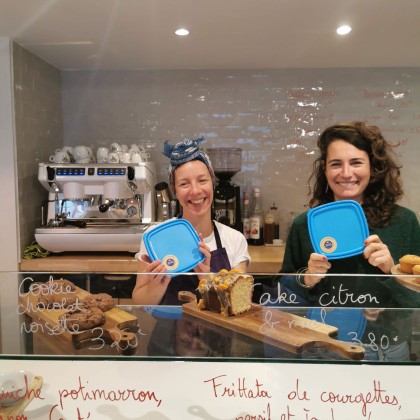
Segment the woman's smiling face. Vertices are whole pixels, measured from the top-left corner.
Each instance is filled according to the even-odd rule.
[[[370,163],[368,154],[363,150],[357,148],[351,144],[343,140],[337,139],[328,145],[327,155],[325,165],[325,174],[329,187],[333,192],[335,201],[347,199],[354,200],[360,203],[363,203],[363,194],[369,183],[370,177]]]
[[[185,218],[201,216],[211,214],[211,209],[213,198],[213,182],[207,166],[201,160],[194,160],[181,165],[175,170],[174,177],[174,183],[176,195],[183,209],[183,214]]]

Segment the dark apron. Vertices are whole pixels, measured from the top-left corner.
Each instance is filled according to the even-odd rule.
[[[184,303],[178,299],[178,292],[183,291],[189,291],[194,293],[198,285],[199,281],[197,275],[193,275],[189,276],[184,274],[173,277],[169,283],[166,291],[159,305],[181,305]],[[216,273],[223,269],[230,270],[231,268],[226,249],[222,247],[220,236],[213,221],[214,232],[217,248],[213,251],[211,251],[211,261],[210,268],[211,272]]]

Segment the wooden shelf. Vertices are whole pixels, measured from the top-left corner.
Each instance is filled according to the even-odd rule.
[[[105,273],[136,273],[138,264],[133,254],[127,253],[64,253],[61,255],[55,255],[44,258],[28,259],[24,259],[20,264],[20,270],[23,272],[31,271],[48,272],[79,272],[96,273],[100,272]],[[249,250],[252,262],[248,270],[250,272],[277,273],[281,267],[284,254],[284,246],[277,247],[255,246],[250,246]]]

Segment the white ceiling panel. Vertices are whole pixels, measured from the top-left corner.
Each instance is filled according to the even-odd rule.
[[[161,69],[292,68],[380,67],[420,66],[420,0],[0,0],[0,36],[9,37],[40,57],[62,69]],[[341,23],[349,23],[354,29],[345,37],[339,37],[334,30]],[[182,26],[191,30],[188,37],[175,37],[174,30]]]

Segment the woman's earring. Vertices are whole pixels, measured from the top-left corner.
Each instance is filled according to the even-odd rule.
[[[327,194],[329,189],[329,187],[328,182],[325,190],[325,194]]]

